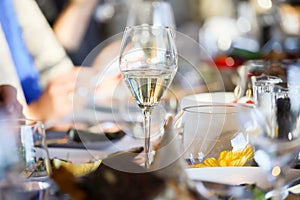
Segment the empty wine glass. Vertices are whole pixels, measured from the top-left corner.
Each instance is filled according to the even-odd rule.
[[[154,106],[158,104],[160,100],[171,83],[177,71],[177,51],[171,29],[167,27],[144,25],[139,26],[127,27],[125,30],[122,41],[119,60],[120,68],[123,78],[140,108],[141,108],[144,114],[144,125],[145,147],[145,167],[149,168],[151,162],[150,153],[150,144],[151,130],[150,132],[151,114]]]
[[[300,115],[300,105],[299,101],[300,97],[300,82],[299,78],[300,72],[300,64],[296,62],[292,64],[285,64],[279,67],[284,71],[285,76],[281,76],[282,83],[276,83],[274,84],[266,90],[255,90],[258,101],[254,108],[252,108],[251,115],[245,115],[242,111],[240,117],[248,127],[245,127],[249,134],[251,143],[255,146],[255,160],[262,169],[266,171],[270,181],[275,189],[276,193],[274,196],[275,199],[283,199],[281,188],[283,186],[286,172],[296,160],[300,149],[300,129],[299,125]],[[264,98],[267,94],[268,98]],[[268,103],[262,101],[268,101]]]

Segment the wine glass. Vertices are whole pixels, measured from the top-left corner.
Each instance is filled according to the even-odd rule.
[[[282,65],[278,65],[275,67],[284,71],[285,76],[280,77],[282,81],[281,83],[275,83],[267,86],[257,81],[254,85],[254,91],[258,101],[252,109],[251,115],[244,115],[244,111],[240,116],[247,126],[246,129],[248,132],[250,137],[250,141],[255,147],[255,160],[262,169],[266,171],[270,182],[276,191],[274,197],[276,199],[282,199],[283,197],[281,190],[285,180],[285,173],[297,159],[300,148],[300,129],[299,125],[300,115],[300,105],[299,101],[300,93],[300,83],[299,79],[300,71],[300,62],[281,62]]]
[[[154,106],[158,104],[164,93],[170,85],[177,70],[177,51],[171,29],[167,27],[146,25],[139,25],[141,26],[126,27],[122,40],[119,61],[120,70],[123,76],[123,79],[126,83],[132,95],[143,112],[144,116],[145,155],[145,167],[149,169],[151,161],[150,143],[151,132],[150,128],[151,118],[151,113]]]

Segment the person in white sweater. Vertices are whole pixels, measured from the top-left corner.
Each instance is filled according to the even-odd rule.
[[[4,31],[0,28],[0,69],[1,75],[0,80],[0,84],[8,84],[17,88],[18,94],[18,99],[23,105],[25,117],[43,121],[58,120],[67,115],[71,115],[73,108],[72,99],[75,88],[76,79],[81,67],[75,67],[62,46],[56,37],[52,29],[48,23],[34,0],[13,0],[15,12],[21,29],[24,41],[29,52],[33,59],[35,67],[39,73],[39,83],[42,89],[42,92],[39,98],[33,102],[27,103],[23,96],[24,92],[20,86],[20,81],[17,75],[14,61],[11,55],[13,50],[9,46],[5,37]]]

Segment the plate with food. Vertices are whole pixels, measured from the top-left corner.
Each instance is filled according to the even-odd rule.
[[[259,188],[264,190],[265,189],[269,189],[271,186],[269,182],[265,173],[262,168],[255,166],[241,166],[239,167],[230,166],[226,167],[211,167],[189,168],[186,169],[187,176],[192,180],[197,182],[198,181],[203,181],[215,183],[219,183],[229,185],[255,185]],[[298,169],[290,168],[286,174],[286,182],[292,182],[296,180],[300,175],[300,170]]]

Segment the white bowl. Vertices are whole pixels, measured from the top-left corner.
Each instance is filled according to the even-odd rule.
[[[182,109],[188,106],[200,105],[207,104],[225,104],[232,103],[235,101],[235,97],[233,92],[214,92],[210,93],[201,93],[187,96],[182,98],[182,99],[180,102],[180,106]]]

